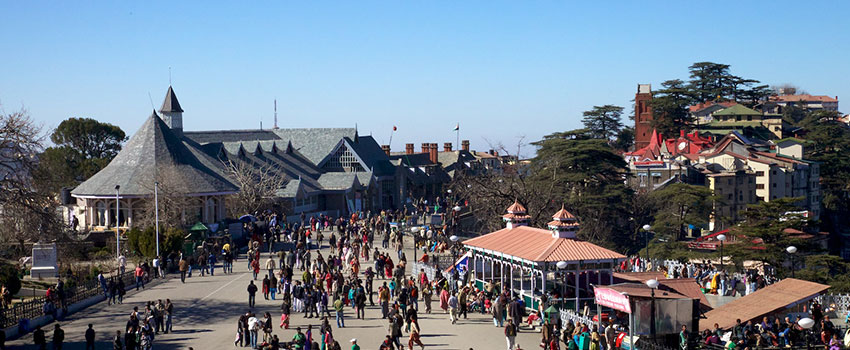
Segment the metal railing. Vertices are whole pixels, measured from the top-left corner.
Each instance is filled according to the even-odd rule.
[[[566,325],[570,320],[574,324],[582,323],[589,326],[595,323],[592,318],[583,316],[569,310],[561,309],[559,311],[562,324]]]
[[[10,327],[17,325],[23,320],[27,320],[46,315],[44,311],[44,306],[47,301],[51,302],[57,310],[62,308],[62,300],[56,299],[50,300],[45,296],[40,296],[16,304],[12,307],[0,310],[0,328],[4,329]],[[64,305],[67,307],[97,295],[104,293],[99,281],[95,278],[76,285],[72,287],[65,287]],[[126,287],[128,288],[135,285],[134,274],[131,270],[117,277],[123,280]]]
[[[850,311],[850,294],[824,294],[826,295],[821,295],[816,298],[821,305],[825,308],[827,307],[832,308],[838,317],[845,317]]]

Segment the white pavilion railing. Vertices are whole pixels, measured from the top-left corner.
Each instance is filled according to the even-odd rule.
[[[570,310],[560,309],[560,316],[562,324],[566,325],[568,321],[572,321],[573,325],[574,324],[582,323],[588,326],[594,324],[592,318],[583,316],[576,313]]]

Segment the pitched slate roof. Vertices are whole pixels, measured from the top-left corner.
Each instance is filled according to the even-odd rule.
[[[511,229],[506,228],[481,236],[464,241],[464,245],[495,251],[530,261],[539,262],[582,261],[602,260],[625,259],[624,255],[615,252],[588,242],[569,238],[558,238],[553,236],[551,231],[527,226],[519,226]]]
[[[369,182],[363,183],[358,175],[360,173],[348,172],[332,172],[323,174],[318,178],[318,182],[324,190],[336,191],[337,190],[346,190],[366,185],[368,185]]]
[[[172,86],[169,86],[165,98],[159,112],[184,112],[180,105],[175,93],[174,92]]]
[[[335,148],[343,138],[348,138],[354,140],[356,133],[356,129],[352,128],[291,128],[289,129],[276,129],[271,131],[281,140],[291,142],[293,146],[315,165],[319,165],[326,157],[330,156]]]
[[[246,130],[230,130],[208,131],[184,131],[184,136],[200,144],[224,142],[255,141],[268,140],[281,140],[274,132],[267,130],[248,129]],[[282,144],[286,144],[285,140]]]
[[[155,181],[175,181],[174,186],[190,194],[211,193],[232,193],[237,191],[237,187],[229,181],[223,173],[217,160],[210,157],[194,144],[185,142],[175,135],[161,119],[154,112],[143,124],[111,162],[103,169],[74,189],[71,193],[76,196],[115,196],[115,185],[120,185],[120,194],[126,196],[148,196],[153,194],[153,185]],[[165,175],[169,179],[162,179]]]
[[[450,177],[455,177],[455,171],[459,169],[469,168],[468,163],[477,160],[469,151],[455,150],[456,151],[444,152],[438,152],[438,161],[446,170]]]

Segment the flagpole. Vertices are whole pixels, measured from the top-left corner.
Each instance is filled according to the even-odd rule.
[[[457,125],[456,130],[456,147],[460,148],[459,135],[459,122],[455,125]]]
[[[392,130],[391,133],[391,135],[389,139],[389,144],[388,144],[390,147],[391,149],[391,145],[393,136],[395,130]]]

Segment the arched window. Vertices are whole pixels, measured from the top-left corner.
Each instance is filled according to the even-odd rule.
[[[217,213],[218,215],[218,209],[217,200],[213,198],[209,198],[206,203],[206,207],[207,213],[206,217],[209,223],[217,222],[218,220]]]
[[[118,221],[120,226],[127,226],[128,207],[126,202],[120,204],[119,210],[120,210]],[[109,203],[108,207],[109,209],[107,213],[109,220],[110,225],[114,227],[116,222],[115,213],[116,215],[116,201],[112,200],[113,201],[108,201]]]
[[[106,226],[106,219],[107,215],[106,211],[107,209],[106,204],[102,201],[97,201],[94,213],[93,222],[95,226]]]

